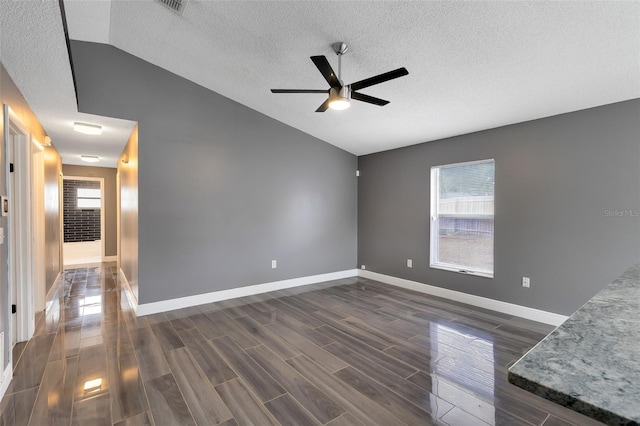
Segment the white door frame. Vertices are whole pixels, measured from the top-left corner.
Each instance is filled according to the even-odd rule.
[[[6,179],[8,186],[9,209],[8,222],[9,265],[8,269],[9,275],[9,312],[11,312],[13,281],[15,280],[17,292],[16,296],[17,310],[16,315],[10,314],[9,331],[11,331],[15,320],[17,331],[17,342],[26,341],[33,335],[35,327],[34,292],[32,276],[34,260],[32,256],[32,226],[33,222],[31,205],[32,197],[31,173],[32,157],[32,146],[31,137],[27,128],[9,106],[4,104],[6,155],[7,160],[6,169]],[[17,135],[14,157],[14,179],[16,188],[15,195],[10,185],[9,156],[11,139],[10,134]]]
[[[104,182],[104,177],[89,177],[73,176],[69,176],[63,175],[63,187],[61,192],[61,196],[63,199],[64,183],[65,180],[97,181],[100,183],[101,199],[100,218],[101,226],[100,238],[101,240],[101,261],[105,260],[106,247],[105,224],[105,205]],[[64,214],[64,207],[61,203],[62,209],[62,217]],[[63,238],[61,242],[64,247],[64,233]]]

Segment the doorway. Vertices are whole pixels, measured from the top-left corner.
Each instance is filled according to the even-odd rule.
[[[4,104],[5,132],[7,167],[8,171],[7,178],[8,211],[7,218],[8,254],[8,284],[10,321],[11,337],[11,348],[18,342],[26,341],[33,335],[35,324],[33,276],[36,261],[33,255],[33,213],[32,205],[34,189],[32,177],[33,143],[28,131],[9,107]]]
[[[104,220],[104,178],[64,176],[62,196],[63,200],[63,263],[65,268],[76,265],[98,264],[102,262],[105,255]]]

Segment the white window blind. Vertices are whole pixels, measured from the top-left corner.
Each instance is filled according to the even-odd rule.
[[[435,167],[431,169],[431,228],[430,244],[431,248],[430,263],[431,267],[493,277],[494,233],[494,189],[495,163],[493,159],[474,162],[454,164]]]
[[[99,189],[77,188],[77,208],[86,209],[101,209],[101,190]]]

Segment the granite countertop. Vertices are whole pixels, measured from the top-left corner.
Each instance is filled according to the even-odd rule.
[[[601,291],[512,366],[508,375],[509,382],[526,390],[607,424],[614,425],[640,425],[640,264],[635,264]]]

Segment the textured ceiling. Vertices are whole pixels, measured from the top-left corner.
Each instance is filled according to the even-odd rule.
[[[109,167],[115,167],[120,154],[135,124],[129,121],[78,113],[71,71],[67,53],[60,11],[57,1],[8,1],[0,0],[0,57],[3,64],[49,135],[62,157],[63,163]],[[99,136],[89,136],[74,132],[72,128],[75,121],[103,125],[103,134]],[[99,156],[102,162],[89,164],[79,160],[82,154]]]
[[[71,39],[108,43],[261,112],[355,154],[360,155],[640,97],[640,2],[597,2],[453,2],[202,1],[190,0],[181,16],[155,1],[65,1],[65,6]],[[354,101],[347,111],[313,112],[325,100],[322,94],[287,95],[270,93],[270,88],[297,88],[324,89],[327,85],[308,56],[324,54],[336,69],[337,60],[330,47],[334,41],[346,41],[351,49],[343,59],[343,80],[348,83],[403,66],[409,70],[410,75],[361,91],[391,101],[385,108]],[[36,87],[23,92],[53,138],[53,103],[63,101],[37,98],[53,78],[58,80],[60,98],[69,103],[74,99],[65,55],[60,48],[60,23],[46,24],[45,14],[57,12],[55,5],[7,6],[1,1],[3,9],[39,8],[52,10],[24,18],[41,28],[49,28],[49,35],[39,32],[33,40],[20,41],[39,55],[50,48],[56,55],[48,69],[18,78],[17,84]],[[48,64],[53,53],[40,61]],[[130,130],[131,122],[122,127]]]

